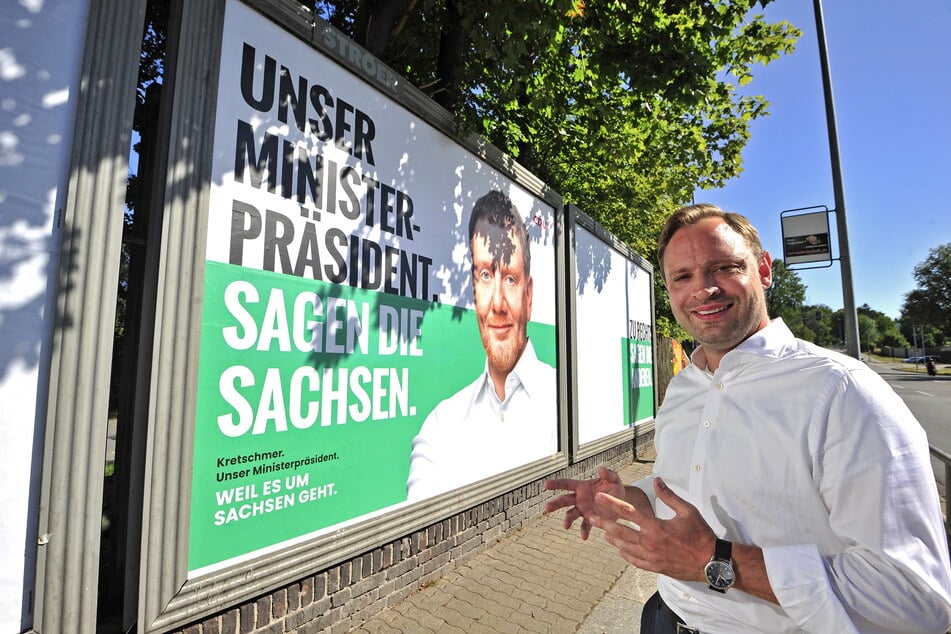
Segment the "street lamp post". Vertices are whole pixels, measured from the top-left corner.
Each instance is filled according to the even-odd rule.
[[[853,357],[861,359],[857,314],[854,298],[844,192],[839,155],[839,151],[830,73],[821,6],[821,0],[814,0],[814,9],[822,74],[834,193],[842,285],[846,351]]]

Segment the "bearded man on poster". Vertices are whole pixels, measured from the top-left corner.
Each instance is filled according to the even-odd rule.
[[[499,191],[491,191],[475,202],[468,226],[476,316],[486,357],[485,369],[471,384],[437,405],[427,417],[413,443],[407,487],[407,500],[418,500],[474,482],[553,454],[557,451],[557,381],[555,368],[540,361],[527,334],[527,324],[531,317],[533,288],[530,245],[525,225],[510,199]]]

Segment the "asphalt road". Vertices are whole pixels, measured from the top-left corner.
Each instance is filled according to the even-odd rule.
[[[931,446],[951,456],[951,376],[930,377],[923,373],[914,373],[891,369],[891,364],[873,363],[869,364],[887,381],[915,415],[926,431]],[[944,465],[939,459],[933,459],[937,479],[943,486],[945,479]]]

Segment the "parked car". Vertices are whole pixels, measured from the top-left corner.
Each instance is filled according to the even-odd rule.
[[[929,358],[933,358],[935,357],[923,356],[915,356],[913,357],[908,357],[901,362],[906,363],[925,363]]]

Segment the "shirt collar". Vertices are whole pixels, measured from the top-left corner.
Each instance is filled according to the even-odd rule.
[[[538,372],[532,371],[540,362],[537,357],[531,339],[528,338],[526,346],[515,366],[506,378],[506,400],[510,400],[513,393],[521,386],[529,396],[536,394],[542,394],[546,386],[542,384],[542,379]],[[474,391],[474,400],[486,391],[492,393],[488,395],[498,400],[488,370],[488,361],[487,358],[481,375],[479,388]]]
[[[781,318],[774,318],[765,327],[756,332],[727,353],[721,360],[719,367],[730,366],[742,355],[749,355],[767,357],[776,357],[781,355],[782,351],[794,346],[795,337]],[[691,355],[691,362],[704,371],[709,372],[705,350],[701,344]]]

